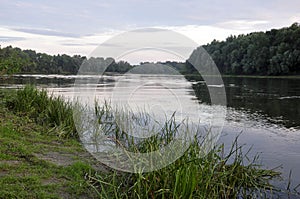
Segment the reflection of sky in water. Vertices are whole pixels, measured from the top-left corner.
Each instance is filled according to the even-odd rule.
[[[198,123],[205,125],[222,126],[225,112],[225,108],[221,106],[208,106],[204,104],[200,104],[193,99],[195,96],[190,82],[186,81],[182,76],[145,76],[133,75],[135,76],[115,77],[115,84],[113,87],[113,83],[97,85],[94,91],[89,85],[84,88],[80,88],[76,89],[76,98],[78,97],[83,103],[87,103],[93,106],[95,97],[101,102],[106,101],[104,100],[111,102],[112,106],[124,107],[135,112],[144,111],[150,114],[159,121],[164,121],[170,118],[175,112],[176,120],[180,122],[188,118],[189,122]]]
[[[132,108],[136,105],[141,106],[146,102],[153,105],[153,109],[159,112],[168,112],[168,115],[176,111],[180,110],[183,116],[190,115],[190,118],[200,118],[203,123],[205,118],[209,118],[213,108],[202,103],[200,105],[191,86],[197,84],[205,85],[204,81],[194,82],[183,81],[180,76],[175,78],[161,78],[159,84],[156,84],[153,78],[153,84],[149,83],[143,86],[135,92],[130,101]],[[25,84],[32,83],[46,89],[51,93],[55,95],[62,95],[66,98],[73,99],[74,91],[73,87],[75,78],[86,78],[99,79],[99,76],[85,75],[86,76],[64,75],[34,75],[27,74],[20,75],[0,83],[0,87],[13,88],[20,88]],[[227,125],[252,128],[271,128],[286,132],[295,131],[299,131],[299,127],[293,126],[286,128],[284,124],[288,121],[282,116],[269,116],[261,111],[253,110],[255,111],[240,107],[236,108],[227,108],[227,114],[226,121]],[[112,98],[112,93],[116,90],[115,85],[122,76],[110,76],[104,75],[100,80],[97,85],[91,85],[85,86],[81,89],[78,87],[76,96],[81,97],[91,104],[94,104],[94,91],[100,101],[106,99]],[[249,82],[231,77],[230,81],[224,80],[230,90],[226,90],[230,95],[229,104],[241,103],[238,105],[242,105],[244,97],[251,98],[253,88],[248,88],[253,80],[250,78]],[[292,94],[282,96],[274,91],[269,92],[264,89],[259,89],[252,98],[256,96],[268,98],[272,97],[274,100],[283,101],[292,100],[290,104],[298,100],[300,96],[293,91],[286,91]],[[127,77],[117,89],[119,96],[122,94],[127,94],[130,89],[126,88],[125,84],[135,87],[141,83],[141,79]],[[241,95],[241,93],[231,89],[237,89],[249,90],[245,94]],[[171,92],[161,88],[161,85],[171,88]],[[153,101],[159,101],[159,104],[150,103]],[[277,89],[280,85],[275,84],[272,82]],[[88,87],[96,87],[95,91]],[[194,110],[196,106],[199,111]],[[209,85],[213,87],[218,85]],[[194,116],[198,113],[198,117]],[[146,81],[151,80],[151,77]],[[202,94],[202,89],[199,93]],[[161,111],[162,108],[166,111]],[[259,83],[263,86],[265,84]],[[178,106],[179,103],[182,107]]]
[[[206,129],[210,129],[211,133],[217,136],[217,135],[221,133],[221,130],[225,116],[225,107],[219,106],[208,106],[204,104],[200,104],[193,99],[195,95],[188,94],[193,91],[191,85],[191,83],[181,76],[172,76],[130,75],[128,76],[118,77],[114,77],[115,82],[114,87],[112,83],[106,84],[91,85],[83,86],[79,85],[75,90],[75,98],[84,104],[89,104],[91,109],[93,106],[95,97],[102,105],[104,101],[109,101],[113,108],[129,110],[135,113],[145,112],[149,114],[151,119],[149,124],[146,126],[141,126],[129,120],[124,126],[131,130],[126,130],[127,133],[136,137],[143,138],[151,136],[143,129],[151,128],[157,129],[152,132],[158,133],[165,121],[169,120],[175,112],[175,120],[179,123],[183,121],[189,124],[189,126],[198,125],[207,127],[198,132],[206,135]],[[92,145],[90,150],[96,147]],[[125,123],[123,118],[122,123]]]

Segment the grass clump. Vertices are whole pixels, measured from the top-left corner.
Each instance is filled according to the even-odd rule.
[[[6,106],[11,110],[20,115],[29,117],[39,124],[48,126],[52,128],[51,132],[55,132],[58,136],[66,138],[67,137],[77,137],[76,128],[73,119],[73,115],[72,104],[61,97],[60,96],[56,97],[52,95],[50,97],[45,90],[37,90],[34,86],[30,85],[26,85],[23,89],[20,89],[10,95],[6,100]]]
[[[162,169],[153,172],[136,174],[124,173],[113,171],[103,174],[96,174],[89,177],[90,182],[98,194],[100,198],[204,198],[236,198],[240,197],[245,198],[266,198],[271,195],[274,188],[270,183],[270,180],[280,176],[278,172],[271,170],[265,170],[260,168],[253,163],[247,165],[243,165],[242,160],[242,156],[239,154],[232,164],[226,165],[226,161],[230,158],[228,157],[223,158],[220,154],[221,147],[211,152],[206,156],[202,158],[195,158],[192,154],[192,149],[185,155],[174,163]]]
[[[97,173],[88,177],[91,184],[97,192],[100,198],[240,198],[262,198],[271,196],[276,189],[270,182],[274,179],[279,177],[280,173],[274,170],[265,170],[256,164],[258,157],[255,157],[250,161],[246,154],[243,153],[242,147],[238,145],[237,138],[233,143],[229,152],[224,153],[224,145],[216,146],[207,154],[203,155],[204,140],[197,137],[184,154],[178,159],[166,167],[151,172],[141,173],[129,173],[112,170],[106,173]],[[177,124],[174,118],[167,121],[158,134],[142,140],[133,139],[132,137],[127,135],[124,129],[132,129],[122,127],[118,118],[122,118],[123,122],[132,119],[138,124],[145,123],[149,123],[145,114],[138,113],[138,116],[128,112],[124,113],[116,112],[106,104],[104,106],[96,108],[99,126],[102,134],[106,135],[113,140],[116,146],[137,153],[145,153],[154,151],[169,144],[172,140],[177,138],[179,127],[182,124]],[[137,122],[139,116],[142,116],[141,122]]]

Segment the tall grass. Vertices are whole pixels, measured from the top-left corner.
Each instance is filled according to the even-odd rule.
[[[246,154],[243,153],[242,147],[238,145],[237,139],[233,142],[230,150],[225,153],[224,145],[216,146],[206,155],[199,155],[203,150],[203,143],[197,137],[187,150],[179,159],[166,167],[152,172],[142,173],[132,173],[120,172],[112,169],[106,172],[96,173],[88,175],[87,179],[92,187],[96,190],[100,198],[215,198],[260,198],[269,197],[272,193],[277,191],[271,183],[271,180],[280,176],[279,172],[272,170],[265,170],[256,164],[258,157],[255,157],[250,161]],[[76,130],[73,118],[72,104],[64,100],[60,97],[49,96],[45,90],[38,90],[32,86],[27,86],[23,89],[20,89],[6,100],[6,104],[9,108],[17,113],[30,117],[38,123],[52,127],[54,132],[63,137],[78,137],[80,136]],[[166,121],[159,133],[149,138],[138,140],[134,139],[126,134],[123,127],[119,125],[121,119],[127,124],[134,120],[139,124],[144,124],[149,123],[145,119],[149,118],[146,113],[135,115],[129,114],[121,110],[115,113],[107,103],[102,106],[95,104],[95,111],[97,118],[97,122],[101,129],[101,132],[107,135],[113,139],[116,145],[120,145],[130,151],[138,153],[142,153],[154,151],[170,143],[177,135],[179,130],[178,125],[174,119]]]
[[[39,124],[48,126],[52,128],[51,132],[54,132],[61,137],[78,137],[73,119],[73,111],[71,102],[66,101],[61,97],[56,97],[52,95],[49,96],[45,90],[39,90],[31,85],[27,85],[22,89],[20,89],[6,99],[6,103],[7,107],[17,113],[22,115],[27,116],[35,120]]]
[[[152,172],[142,173],[128,173],[112,170],[106,173],[97,173],[89,177],[90,183],[98,193],[100,198],[239,198],[259,198],[270,197],[274,190],[271,180],[280,176],[279,172],[272,170],[265,170],[256,164],[258,157],[254,157],[251,162],[247,154],[243,154],[242,147],[238,145],[237,139],[233,142],[230,150],[226,154],[224,151],[224,145],[216,146],[206,155],[200,155],[203,150],[203,142],[196,138],[184,155],[168,166]],[[106,103],[104,106],[96,107],[96,111],[101,132],[114,138],[115,143],[128,150],[138,153],[144,153],[156,150],[163,146],[169,144],[171,140],[176,139],[178,126],[172,116],[171,120],[166,121],[159,134],[146,139],[137,141],[124,133],[117,119],[121,114],[121,118],[126,121],[130,118],[134,120],[138,118],[130,113],[116,113]],[[139,116],[146,115],[138,113]],[[143,117],[143,120],[148,117]]]
[[[133,174],[114,171],[107,173],[96,174],[89,177],[90,183],[98,192],[100,198],[206,198],[266,198],[271,196],[274,188],[269,182],[272,179],[279,176],[278,172],[270,170],[262,170],[253,163],[246,165],[242,165],[242,156],[238,154],[238,159],[234,159],[234,163],[227,165],[226,162],[230,157],[222,157],[220,153],[222,147],[219,148],[210,152],[206,157],[194,159],[196,157],[186,155],[178,160],[174,163],[162,169],[147,173]],[[191,150],[187,154],[191,154]]]

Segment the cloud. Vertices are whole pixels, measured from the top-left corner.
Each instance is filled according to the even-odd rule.
[[[237,35],[250,33],[251,32],[261,30],[256,27],[250,27],[241,29],[236,27],[234,28],[230,28],[230,26],[222,27],[218,25],[210,25],[212,26],[204,25],[200,25],[202,26],[196,25],[188,25],[184,26],[175,26],[157,27],[160,28],[167,28],[167,29],[175,31],[184,35],[188,37],[200,45],[204,45],[208,43],[209,43],[215,39],[221,41],[221,40],[225,40],[228,36],[233,35]]]
[[[95,47],[102,43],[114,35],[112,32],[104,32],[99,34],[95,34],[86,36],[68,37],[64,34],[38,34],[34,31],[26,31],[22,28],[16,27],[8,28],[10,27],[2,28],[0,27],[0,41],[2,47],[11,45],[15,47],[19,47],[23,49],[30,49],[35,50],[38,52],[42,52],[50,54],[66,54],[75,55],[73,54],[87,55],[95,49]]]
[[[223,28],[229,29],[242,30],[251,30],[258,29],[262,27],[263,29],[267,28],[265,26],[270,24],[269,21],[263,20],[230,20],[232,21],[227,21],[219,23],[216,24],[216,26]]]
[[[0,22],[0,26],[14,26],[21,27],[20,31],[41,35],[72,37],[76,37],[89,34],[104,32],[108,29],[125,30],[142,27],[163,26],[186,26],[192,24],[200,26],[205,25],[209,26],[216,25],[223,28],[236,29],[245,29],[249,26],[262,28],[266,24],[248,24],[248,22],[259,21],[267,21],[272,25],[277,27],[291,25],[290,19],[298,20],[300,18],[294,16],[300,13],[300,0],[294,0],[287,1],[279,0],[264,0],[266,1],[256,0],[249,1],[243,0],[232,0],[228,1],[214,0],[189,0],[185,1],[177,0],[160,0],[156,1],[142,0],[112,0],[108,2],[103,0],[91,1],[82,1],[78,0],[70,1],[48,0],[42,1],[30,0],[26,1],[14,0],[1,0],[0,13],[0,18],[5,19]],[[230,28],[230,24],[235,27]]]
[[[61,43],[62,46],[76,46],[81,47],[79,46],[84,46],[87,44],[73,43]]]
[[[76,46],[80,47],[85,46],[95,46],[95,47],[99,45],[99,43],[61,43],[61,45],[66,46]]]
[[[297,22],[300,23],[300,14],[296,14],[296,15],[290,17],[290,22],[293,23]]]
[[[13,28],[13,30],[26,33],[41,35],[51,36],[68,37],[81,37],[78,35],[70,33],[62,32],[57,31],[48,29],[38,29],[22,28]]]
[[[8,42],[19,41],[24,40],[27,38],[21,37],[16,37],[4,36],[0,36],[0,42]]]

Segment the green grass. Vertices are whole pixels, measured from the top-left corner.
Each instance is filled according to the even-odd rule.
[[[122,172],[111,169],[101,169],[96,171],[92,167],[91,159],[84,155],[85,151],[78,141],[79,135],[74,125],[72,104],[63,100],[62,98],[49,97],[45,91],[39,91],[30,85],[18,91],[0,91],[0,116],[1,121],[0,134],[0,198],[78,198],[83,197],[90,198],[94,197],[105,198],[235,198],[239,197],[246,198],[264,198],[282,191],[277,189],[271,184],[272,180],[280,177],[280,173],[275,170],[266,170],[257,164],[257,157],[250,159],[236,140],[232,144],[231,151],[224,152],[224,145],[216,146],[206,155],[199,156],[203,151],[203,140],[196,139],[190,146],[184,155],[168,166],[152,172],[142,173],[130,173]],[[118,119],[124,121],[132,119],[140,124],[147,123],[147,113],[133,115],[125,110],[112,110],[108,104],[96,105],[94,110],[103,134],[111,136],[117,145],[133,152],[151,152],[170,143],[178,133],[178,123],[174,120],[174,116],[163,125],[160,133],[141,141],[134,140],[124,132],[117,123]],[[70,163],[66,165],[64,159],[69,159]],[[56,158],[49,160],[49,154]],[[62,159],[62,164],[54,161]]]
[[[112,170],[104,175],[102,173],[93,175],[89,177],[90,182],[97,191],[100,198],[234,198],[241,197],[245,198],[268,197],[278,191],[269,181],[280,177],[280,172],[273,170],[266,170],[257,165],[257,156],[250,160],[238,144],[237,139],[233,142],[230,152],[224,153],[224,145],[214,147],[207,155],[203,155],[203,147],[207,140],[204,136],[202,139],[195,139],[184,155],[168,166],[152,172],[142,173],[129,173],[119,172]],[[102,134],[108,135],[114,139],[116,145],[129,151],[140,153],[144,153],[154,151],[169,144],[175,138],[178,133],[178,129],[184,130],[184,128],[179,129],[180,124],[176,123],[174,116],[163,125],[161,132],[153,136],[142,141],[137,141],[126,134],[120,127],[118,118],[122,118],[123,122],[129,120],[140,120],[139,125],[149,118],[146,113],[135,115],[129,112],[115,110],[106,103],[105,105],[96,107],[96,111]],[[138,171],[144,168],[137,168]],[[113,121],[112,117],[116,118]]]
[[[76,129],[75,125],[73,121],[73,113],[72,104],[66,101],[61,97],[48,96],[47,92],[44,90],[39,91],[33,86],[28,85],[23,89],[21,89],[6,98],[6,105],[9,109],[14,111],[16,114],[21,115],[28,117],[32,119],[37,123],[45,126],[52,127],[55,132],[61,137],[65,138],[70,137],[77,137]]]
[[[37,124],[33,118],[23,112],[14,113],[8,110],[5,106],[6,103],[3,97],[14,96],[13,92],[1,90],[0,95],[0,190],[0,198],[55,198],[79,198],[83,197],[88,198],[96,197],[96,192],[91,188],[86,179],[86,175],[95,171],[88,162],[95,161],[90,157],[86,156],[86,152],[75,138],[63,139],[56,135],[48,135],[51,128],[44,125]],[[57,164],[56,159],[62,161],[62,164]],[[87,157],[84,160],[81,156]]]

